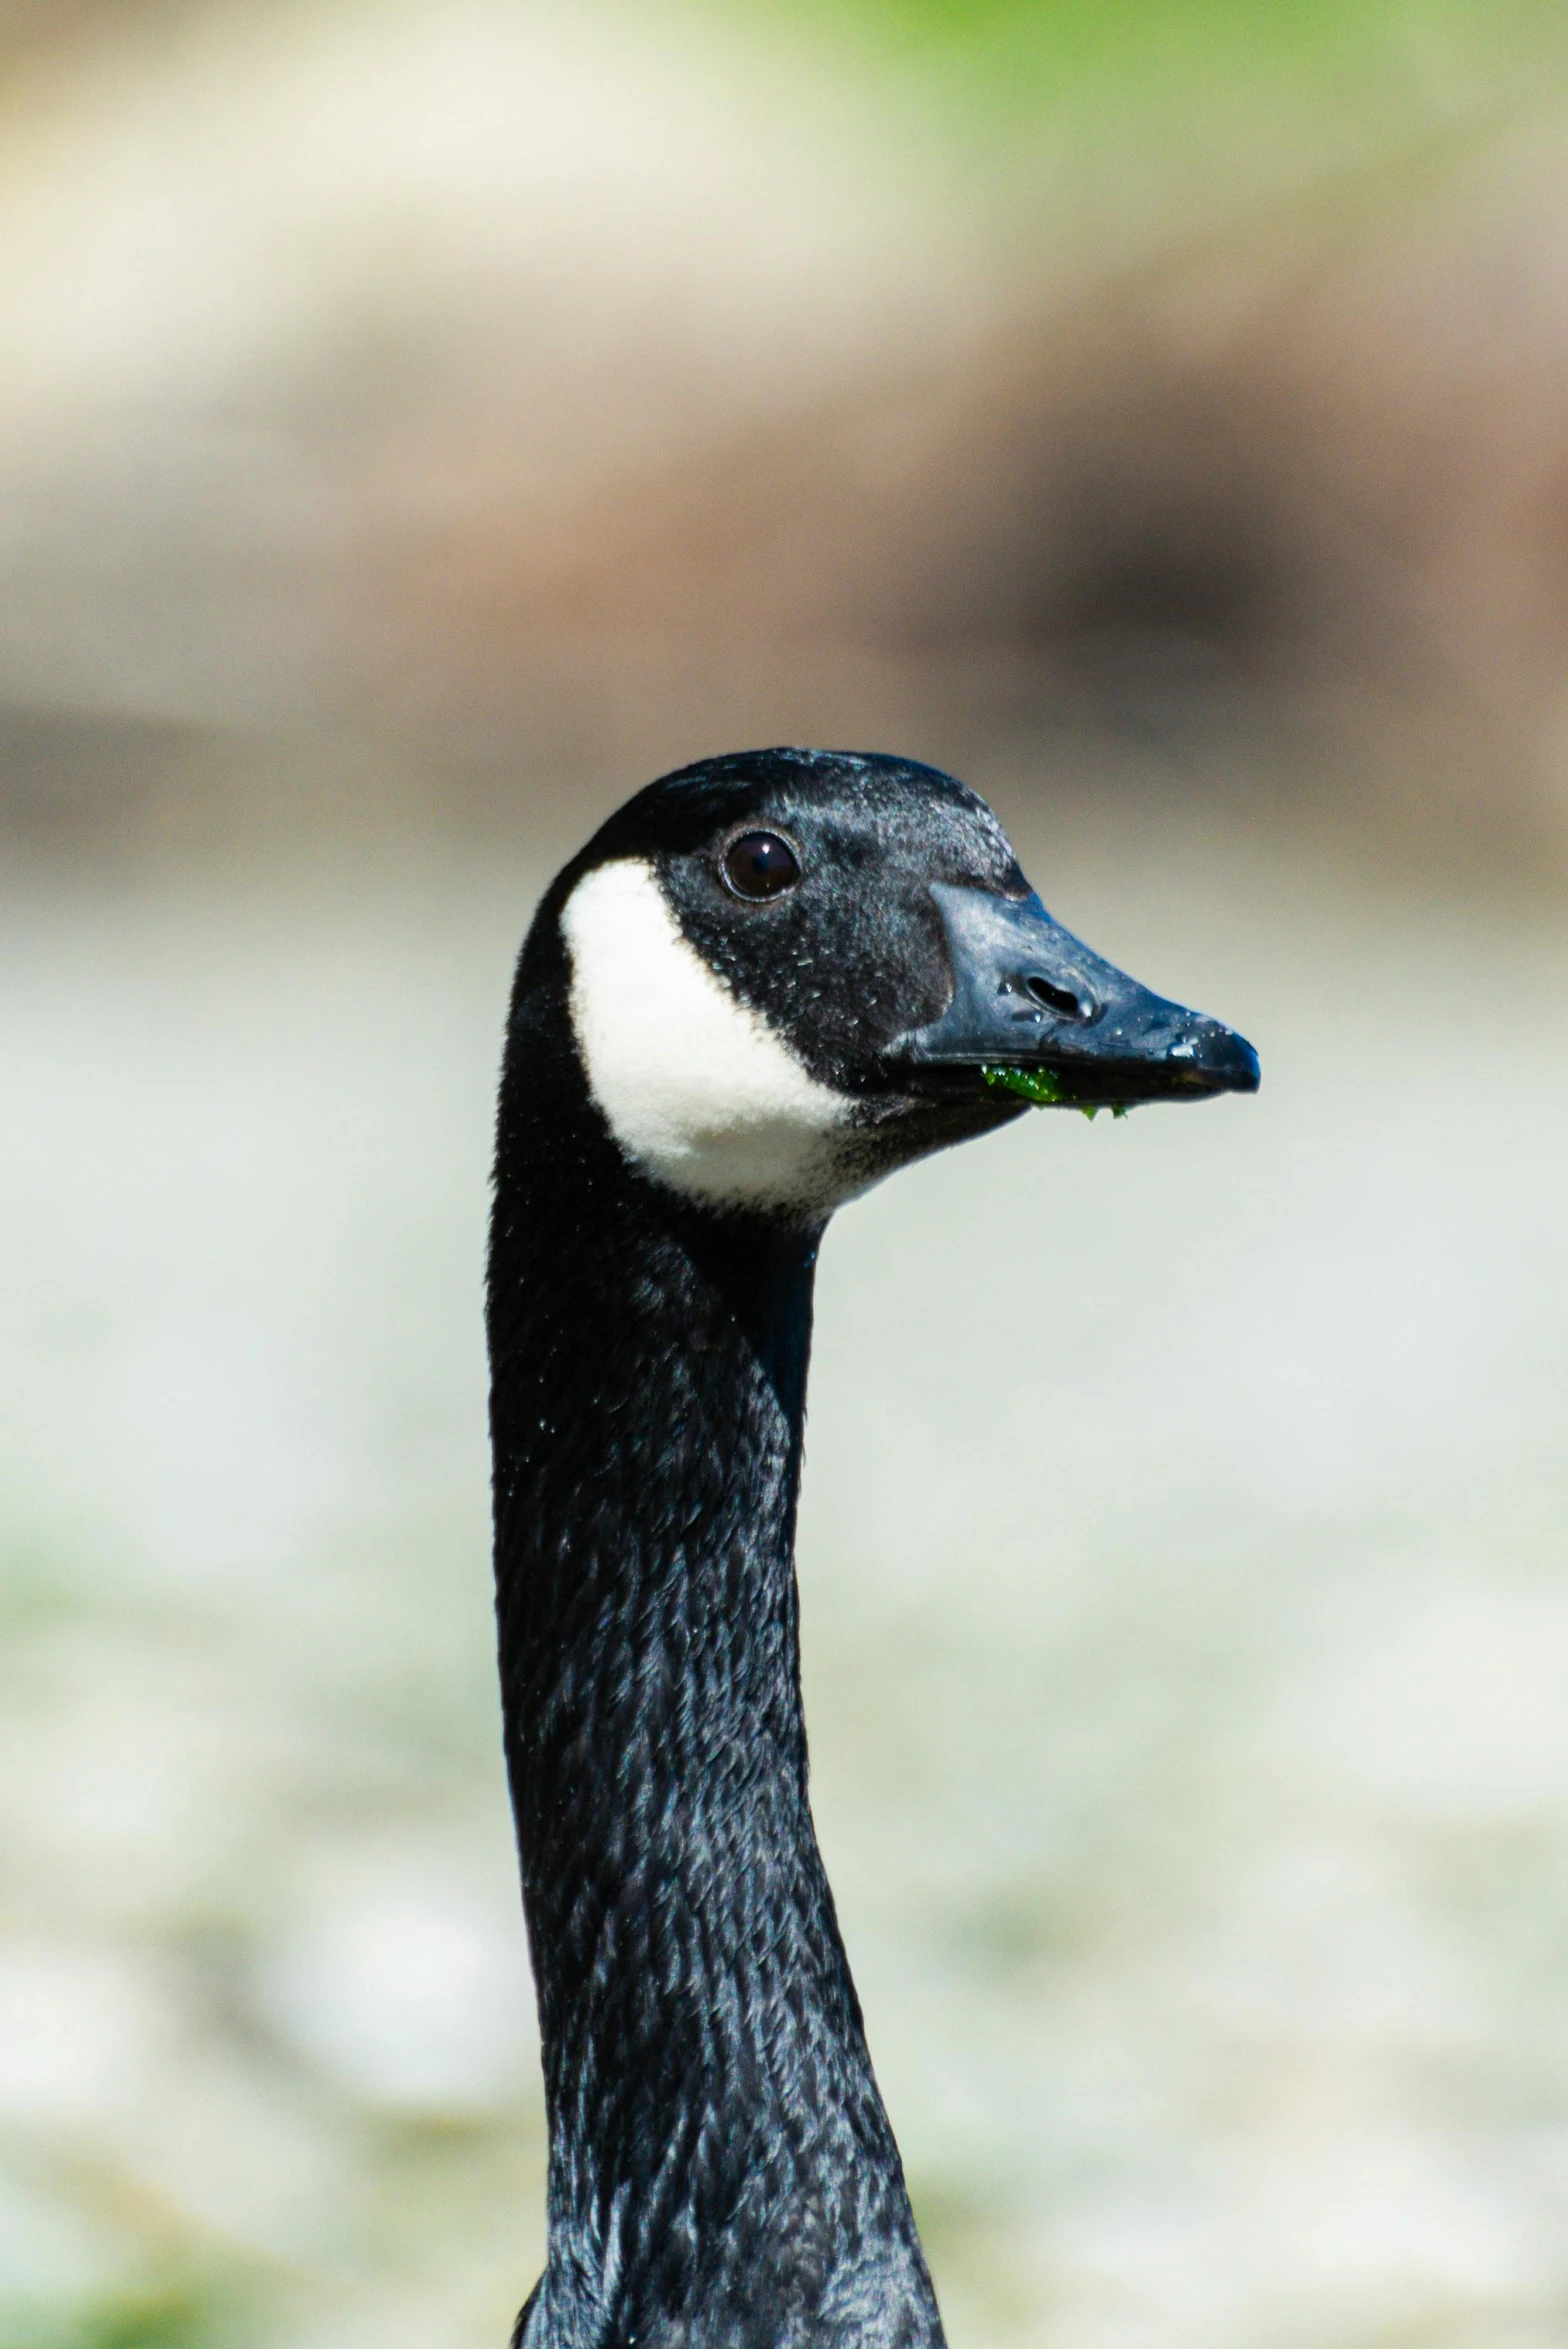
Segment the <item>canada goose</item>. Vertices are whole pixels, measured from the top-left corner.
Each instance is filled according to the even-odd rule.
[[[525,2349],[918,2349],[943,2335],[812,1828],[800,1687],[793,1547],[815,1259],[831,1211],[901,1164],[1019,1116],[1032,1098],[1094,1109],[1256,1088],[1257,1057],[1232,1031],[1148,993],[1057,926],[1033,894],[991,809],[947,774],[893,758],[783,749],[711,759],[651,784],[610,819],[546,891],[518,962],[500,1096],[488,1308],[500,1666],[508,1764],[541,2029],[549,2134],[547,2267],[517,2325]]]

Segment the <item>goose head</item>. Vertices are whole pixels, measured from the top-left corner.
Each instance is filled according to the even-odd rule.
[[[881,756],[780,749],[715,758],[660,780],[628,801],[560,876],[542,911],[559,936],[570,1039],[592,1102],[628,1167],[700,1208],[814,1223],[903,1163],[1011,1121],[1034,1102],[1096,1110],[1256,1089],[1259,1063],[1250,1045],[1226,1027],[1153,994],[1079,941],[1044,910],[992,809],[953,777],[914,763]]]

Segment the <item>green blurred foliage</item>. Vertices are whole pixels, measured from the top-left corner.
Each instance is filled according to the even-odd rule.
[[[236,2349],[241,2340],[240,2313],[243,2297],[214,2285],[180,2281],[109,2294],[70,2311],[49,2311],[30,2324],[25,2316],[11,2311],[11,2349]]]
[[[855,26],[892,50],[1031,60],[1038,70],[1069,80],[1104,74],[1126,77],[1175,63],[1196,71],[1234,72],[1237,68],[1409,64],[1441,50],[1456,62],[1525,49],[1544,39],[1560,39],[1562,11],[1539,0],[1306,0],[790,0],[787,14]],[[780,0],[724,0],[730,8],[776,9]]]
[[[205,2345],[227,2334],[227,2326],[213,2327],[214,2310],[207,2298],[181,2290],[116,2300],[92,2312],[82,2330],[83,2349],[205,2349]]]
[[[892,129],[901,146],[922,149],[954,205],[987,220],[995,251],[1026,273],[1045,262],[1111,272],[1259,219],[1330,205],[1329,234],[1347,197],[1360,212],[1449,179],[1478,148],[1559,104],[1568,90],[1568,11],[1552,0],[675,0],[694,16],[700,37],[789,46]]]
[[[992,131],[1087,115],[1103,124],[1130,115],[1142,125],[1205,126],[1216,116],[1262,114],[1271,126],[1294,121],[1304,130],[1391,137],[1541,95],[1542,77],[1556,83],[1568,68],[1568,12],[1546,0],[707,0],[707,6],[734,21],[772,22],[858,52],[876,74],[911,75],[944,103],[953,122],[977,115]]]

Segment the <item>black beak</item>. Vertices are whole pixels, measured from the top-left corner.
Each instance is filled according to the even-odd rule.
[[[932,884],[949,945],[954,981],[952,1001],[939,1019],[899,1040],[889,1058],[942,1083],[988,1079],[1037,1100],[1092,1109],[1258,1089],[1259,1061],[1251,1045],[1224,1025],[1153,994],[1087,948],[1049,915],[1035,895],[1020,903],[978,888]]]

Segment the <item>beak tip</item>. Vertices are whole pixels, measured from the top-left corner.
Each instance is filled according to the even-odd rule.
[[[1106,1070],[1108,1081],[1125,1103],[1211,1099],[1224,1094],[1255,1095],[1262,1084],[1259,1054],[1247,1039],[1215,1020],[1185,1013],[1175,1041],[1137,1061],[1131,1058],[1119,1071]]]
[[[1261,1070],[1258,1053],[1246,1038],[1213,1018],[1179,1012],[1175,1040],[1166,1044],[1163,1052],[1149,1057],[1150,1098],[1167,1091],[1176,1098],[1208,1098],[1223,1093],[1253,1094],[1260,1088]],[[1164,1071],[1167,1082],[1161,1086],[1155,1071]]]
[[[1248,1040],[1232,1030],[1220,1028],[1212,1049],[1203,1064],[1218,1081],[1217,1089],[1249,1094],[1258,1092],[1261,1081],[1261,1067],[1258,1053]]]

